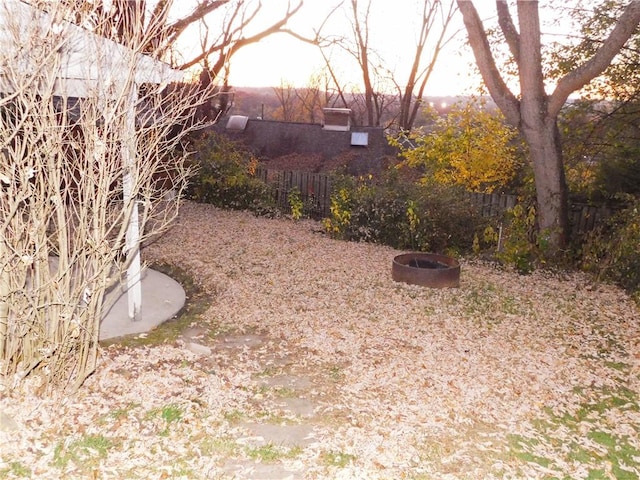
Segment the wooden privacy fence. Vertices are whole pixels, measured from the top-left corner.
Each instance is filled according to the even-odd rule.
[[[592,230],[600,223],[608,218],[614,213],[614,209],[606,206],[597,206],[585,204],[571,204],[569,212],[569,218],[573,235],[574,234],[583,234]]]
[[[282,171],[258,168],[255,175],[270,186],[275,203],[283,211],[290,212],[289,192],[294,189],[298,190],[301,199],[305,206],[305,211],[313,218],[320,219],[330,216],[331,194],[331,180],[328,174],[297,171]]]
[[[281,171],[262,168],[257,168],[256,176],[269,185],[278,208],[287,212],[291,210],[289,202],[289,192],[294,189],[298,190],[306,211],[312,218],[319,219],[330,216],[331,194],[331,175],[323,173],[316,173],[297,171]],[[583,234],[593,229],[597,224],[610,216],[614,212],[611,208],[604,206],[596,206],[585,204],[572,204],[569,210],[569,218],[573,234]],[[469,192],[467,197],[479,208],[482,217],[500,216],[507,210],[512,208],[518,203],[518,196],[509,194],[493,194]]]
[[[517,195],[501,194],[490,194],[484,193],[468,192],[467,194],[472,203],[478,206],[483,217],[486,217],[502,215],[505,211],[514,207],[517,203]]]
[[[610,217],[614,210],[609,207],[576,203],[569,206],[569,218],[572,234],[584,234],[594,229],[596,225]],[[505,211],[514,207],[518,202],[518,196],[509,194],[493,194],[470,192],[467,194],[471,200],[481,211],[483,217],[502,215]]]

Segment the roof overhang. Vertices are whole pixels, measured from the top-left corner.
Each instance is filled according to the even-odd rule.
[[[167,64],[133,50],[67,21],[57,21],[52,14],[38,9],[20,0],[7,0],[0,3],[0,93],[10,93],[16,90],[17,84],[12,78],[18,78],[31,72],[43,71],[42,59],[33,54],[34,40],[39,39],[56,42],[56,50],[48,59],[52,63],[46,67],[55,77],[53,85],[55,95],[82,98],[94,96],[109,86],[133,80],[137,84],[151,83],[156,84],[166,84],[183,80],[183,72],[172,68]]]

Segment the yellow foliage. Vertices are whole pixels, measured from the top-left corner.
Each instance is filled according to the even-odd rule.
[[[500,187],[507,185],[515,177],[519,165],[517,159],[515,143],[517,131],[504,123],[502,116],[498,113],[488,111],[472,104],[456,107],[446,116],[438,119],[428,133],[419,132],[410,136],[416,148],[403,150],[403,155],[408,166],[425,168],[424,182],[435,180],[441,183],[461,185],[470,190],[489,193]]]

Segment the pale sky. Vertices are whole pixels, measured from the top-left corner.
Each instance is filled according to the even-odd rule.
[[[280,34],[269,37],[255,45],[248,46],[239,51],[232,59],[230,83],[236,86],[277,86],[284,82],[291,83],[298,87],[307,85],[310,77],[323,69],[324,62],[317,47],[303,43],[288,35]],[[415,0],[397,0],[393,2],[386,0],[375,2],[372,9],[371,44],[383,57],[385,66],[394,72],[398,79],[406,78],[410,60],[414,52],[418,26],[413,23],[417,16]],[[471,53],[462,47],[463,34],[442,53],[438,63],[440,67],[427,85],[428,95],[444,95],[464,93],[477,86],[477,80],[469,78]],[[314,23],[319,23],[336,2],[329,0],[306,0],[304,8],[291,22],[292,28],[310,36]],[[336,56],[337,69],[341,77],[355,83],[360,83],[360,72],[354,60],[344,58],[338,61]],[[349,35],[350,27],[344,12],[335,12],[331,32]],[[461,28],[461,19],[457,18],[455,28]],[[425,64],[431,56],[425,55]]]
[[[286,34],[277,34],[245,47],[233,56],[231,64],[230,84],[237,87],[276,87],[284,82],[300,87],[308,85],[311,76],[323,70],[324,62],[317,47],[304,43]],[[417,0],[373,0],[370,20],[371,48],[379,52],[387,69],[394,72],[394,78],[402,84],[407,75],[415,48],[419,17]],[[463,28],[461,15],[457,13],[450,32],[459,31],[457,37],[448,44],[439,56],[435,71],[427,84],[426,95],[432,96],[457,95],[475,93],[480,82],[477,76],[470,48],[466,44],[466,33]],[[317,27],[339,0],[305,0],[303,8],[289,23],[289,27],[299,33],[311,37],[313,28]],[[332,62],[342,81],[360,85],[361,73],[356,62],[344,55],[332,57]],[[286,9],[287,0],[263,0],[263,15],[258,23],[258,28],[280,18]],[[351,26],[347,12],[343,11],[334,12],[328,33],[350,36]],[[482,18],[495,16],[495,2],[486,0],[474,0]],[[553,2],[540,2],[543,17],[546,4]],[[430,55],[426,53],[423,65],[430,61]],[[347,0],[343,9],[350,8]]]
[[[312,74],[322,71],[324,62],[316,46],[302,44],[287,35],[277,35],[265,40],[258,45],[246,47],[233,56],[230,79],[230,84],[238,86],[278,86],[282,82],[291,83],[299,87],[307,85]],[[430,79],[428,85],[429,95],[444,95],[462,93],[473,85],[477,87],[477,80],[470,78],[471,69],[468,64],[470,57],[459,56],[459,49],[450,49],[443,53],[438,62],[440,67]],[[360,72],[355,63],[346,63],[336,68],[342,78],[350,78],[352,82],[360,83]],[[396,71],[400,71],[403,65],[396,65]],[[401,77],[407,76],[399,73]]]

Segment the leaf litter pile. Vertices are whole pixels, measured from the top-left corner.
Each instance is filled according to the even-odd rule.
[[[392,281],[391,262],[398,251],[382,246],[328,239],[317,222],[257,218],[248,213],[219,210],[211,206],[186,203],[172,230],[142,252],[148,262],[173,264],[188,272],[211,299],[211,305],[189,327],[204,332],[199,351],[181,340],[139,347],[103,347],[98,370],[74,396],[42,399],[25,391],[0,390],[0,478],[261,478],[250,474],[258,464],[281,463],[292,474],[281,478],[391,479],[574,478],[640,478],[640,316],[634,303],[618,288],[594,283],[584,275],[537,272],[524,277],[489,264],[462,260],[460,288],[436,290]],[[310,378],[306,396],[314,401],[313,416],[306,417],[277,411],[274,392],[263,381],[282,372]],[[251,444],[255,436],[247,426],[255,423],[310,425],[309,441],[299,447]],[[261,338],[261,344],[235,349],[215,348],[216,337],[225,335]],[[244,466],[247,473],[227,468],[231,459]],[[296,396],[280,388],[279,397]]]

